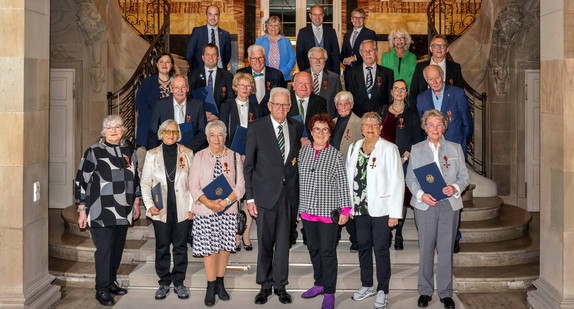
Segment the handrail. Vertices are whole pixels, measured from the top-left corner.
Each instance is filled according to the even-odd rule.
[[[161,28],[167,19],[169,21],[170,3],[166,0],[117,0],[122,11],[122,15],[125,21],[142,37],[151,43],[155,37],[161,33]]]
[[[135,139],[135,97],[138,89],[144,79],[154,73],[154,60],[161,52],[166,51],[169,38],[169,14],[161,28],[158,35],[156,35],[132,76],[118,91],[107,93],[108,105],[108,114],[116,113],[122,116],[126,130],[124,133],[127,139],[133,142]]]

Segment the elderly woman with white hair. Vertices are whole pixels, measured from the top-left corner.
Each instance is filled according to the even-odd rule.
[[[75,200],[79,214],[78,223],[82,229],[89,225],[91,234],[96,250],[94,254],[96,273],[96,299],[103,306],[113,306],[115,302],[110,293],[116,295],[126,295],[127,290],[119,287],[116,281],[118,269],[121,261],[128,228],[140,214],[139,203],[140,189],[135,148],[126,141],[123,135],[125,130],[122,118],[118,115],[109,115],[103,121],[102,136],[99,141],[89,146],[82,157],[75,180]]]
[[[188,259],[187,248],[187,240],[189,228],[189,220],[192,216],[191,209],[191,195],[188,185],[188,178],[190,173],[193,156],[193,151],[178,143],[182,137],[179,125],[174,119],[168,119],[159,126],[158,133],[158,139],[162,141],[161,145],[147,152],[141,180],[142,192],[142,197],[147,210],[147,216],[152,219],[156,241],[155,260],[155,267],[159,280],[159,287],[155,294],[155,299],[165,299],[170,290],[170,284],[174,284],[174,291],[181,300],[189,297],[188,289],[183,285],[186,275]],[[151,189],[160,184],[162,201],[154,200]],[[173,246],[173,267],[170,272],[171,257],[170,247]]]
[[[391,31],[388,37],[388,41],[391,51],[387,52],[382,55],[381,65],[394,71],[394,80],[404,80],[407,84],[407,89],[411,89],[411,82],[417,63],[417,59],[415,55],[409,51],[410,46],[412,42],[411,36],[409,34],[405,29],[399,28]]]
[[[209,122],[205,129],[209,146],[196,154],[192,164],[192,172],[189,178],[189,185],[193,198],[192,211],[194,215],[193,236],[193,256],[204,256],[204,264],[207,280],[207,287],[204,302],[206,306],[214,306],[216,294],[221,300],[226,301],[230,298],[224,286],[224,277],[230,253],[236,251],[235,238],[237,228],[236,219],[238,209],[237,203],[245,193],[243,170],[243,164],[239,155],[225,146],[226,134],[226,126],[221,120]],[[231,194],[223,199],[211,200],[204,194],[203,189],[222,174],[233,190]],[[218,213],[226,210],[223,214]]]

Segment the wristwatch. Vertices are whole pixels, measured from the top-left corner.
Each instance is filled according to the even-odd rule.
[[[226,201],[228,206],[232,204],[233,203],[231,199],[227,198],[225,199]]]
[[[82,208],[77,208],[78,213],[83,212],[81,211],[86,211],[86,208],[84,207]]]

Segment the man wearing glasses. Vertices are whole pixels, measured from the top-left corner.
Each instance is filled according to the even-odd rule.
[[[449,52],[448,41],[444,35],[437,35],[432,38],[429,48],[431,55],[431,59],[427,61],[418,63],[415,69],[411,83],[410,96],[411,100],[410,102],[413,106],[417,106],[417,96],[428,88],[427,83],[423,75],[423,69],[431,64],[438,65],[443,70],[445,78],[444,77],[444,82],[452,86],[463,88],[463,79],[460,64],[450,61],[446,58]]]
[[[345,67],[345,72],[354,66],[361,65],[363,60],[359,52],[359,48],[362,41],[367,40],[377,41],[376,33],[372,30],[364,26],[366,15],[365,10],[358,8],[351,12],[351,22],[353,25],[353,30],[345,33],[343,40],[341,54],[341,61]]]
[[[286,88],[278,87],[271,90],[268,106],[271,115],[254,120],[248,127],[246,154],[244,165],[245,193],[249,214],[257,219],[258,254],[257,261],[256,281],[261,287],[260,291],[255,297],[254,304],[265,304],[273,289],[280,303],[287,304],[292,302],[291,295],[287,293],[285,288],[288,283],[290,235],[296,221],[299,199],[299,190],[297,158],[301,144],[300,140],[303,129],[302,124],[287,117],[291,104],[290,92]]]
[[[326,50],[320,47],[313,47],[308,51],[308,56],[311,67],[305,71],[312,75],[312,93],[322,97],[326,100],[326,105],[327,111],[333,118],[337,117],[337,111],[334,104],[334,98],[336,94],[342,90],[341,80],[339,75],[325,68],[325,64],[328,58]]]
[[[252,74],[254,78],[256,86],[256,94],[252,94],[249,98],[250,102],[256,102],[259,106],[260,113],[259,117],[268,116],[270,112],[267,106],[269,99],[270,92],[273,88],[280,87],[286,87],[283,74],[280,70],[265,65],[266,63],[265,50],[263,46],[259,45],[252,45],[247,49],[248,59],[250,66],[238,70],[238,73],[243,73]]]

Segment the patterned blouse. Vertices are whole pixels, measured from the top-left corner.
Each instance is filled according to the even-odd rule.
[[[279,49],[278,42],[282,37],[280,34],[275,42],[274,42],[270,39],[269,38],[270,46],[269,44],[268,62],[270,67],[274,68],[279,70],[280,62],[280,54]]]
[[[362,149],[360,149],[355,173],[353,183],[353,200],[355,212],[354,213],[355,216],[362,215],[368,215],[367,180],[367,168],[370,156],[364,153]]]
[[[163,98],[167,97],[172,94],[171,93],[170,86],[172,81],[172,77],[170,77],[169,81],[166,87],[163,86],[161,80],[159,80],[159,76],[158,75],[159,91],[160,95],[160,99]]]

